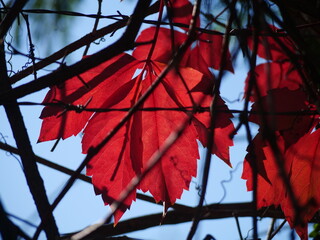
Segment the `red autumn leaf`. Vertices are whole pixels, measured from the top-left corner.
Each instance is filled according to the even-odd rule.
[[[199,35],[198,40],[193,45],[193,47],[188,49],[184,55],[180,63],[180,66],[185,67],[190,67],[195,69],[210,77],[212,76],[208,68],[210,67],[219,70],[221,67],[221,61],[220,59],[223,41],[223,37],[220,35],[215,35],[203,33]],[[169,29],[163,28],[159,28],[159,32],[156,38],[156,44],[151,59],[159,62],[166,63],[172,58],[173,54],[188,37],[186,34],[176,31],[172,31]],[[136,42],[147,43],[140,46],[133,51],[133,56],[139,59],[144,60],[148,57],[152,44],[147,42],[152,42],[154,39],[156,31],[156,27],[152,27],[142,31]],[[233,72],[233,70],[230,53],[228,52],[226,57],[225,64],[223,69]]]
[[[209,70],[209,67],[220,69],[220,52],[222,47],[223,39],[221,35],[200,34],[199,39],[193,48],[188,50],[181,61],[179,66],[190,67],[199,71],[212,80],[213,76]],[[156,27],[152,27],[142,31],[142,32],[137,39],[137,42],[152,42],[155,36],[156,36],[156,42],[151,59],[159,62],[166,63],[172,59],[173,54],[188,37],[186,34],[161,27],[156,35],[157,29]],[[229,119],[232,118],[232,114],[228,114],[220,114],[217,119],[215,132],[214,134],[215,138],[212,153],[216,155],[230,165],[229,156],[229,146],[234,145],[229,135],[234,132],[234,127]],[[201,143],[206,147],[207,145],[207,129],[209,126],[208,119],[210,119],[209,113],[203,114],[201,115],[206,117],[202,119],[202,123],[197,120],[193,120],[198,132]],[[133,56],[144,61],[149,55],[152,44],[144,44],[133,50]],[[192,90],[210,94],[211,92],[213,82],[208,80],[206,77]],[[226,112],[228,109],[223,100],[217,95],[218,101],[217,107],[222,111]],[[230,53],[228,52],[225,65],[225,70],[233,71]],[[206,105],[210,105],[209,101]],[[169,42],[171,45],[167,46]]]
[[[249,117],[249,121],[258,124],[260,127],[258,135],[254,139],[252,144],[247,149],[249,152],[246,157],[245,161],[251,165],[254,160],[257,166],[257,173],[261,176],[268,182],[270,181],[268,175],[269,170],[265,163],[266,158],[263,148],[268,147],[268,143],[263,139],[262,134],[263,129],[267,126],[269,129],[273,129],[277,133],[279,141],[282,141],[277,145],[283,146],[284,151],[312,129],[315,125],[315,117],[310,115],[304,114],[305,112],[310,110],[311,106],[307,101],[305,93],[300,89],[293,91],[288,90],[287,88],[281,89],[274,89],[270,91],[268,95],[262,98],[260,103],[254,103],[252,107],[252,113]]]
[[[271,63],[266,63],[258,65],[255,69],[255,79],[257,87],[259,91],[260,97],[266,96],[269,90],[279,88],[287,88],[290,90],[295,90],[302,87],[303,83],[302,80],[298,72],[290,62],[269,62]],[[258,96],[256,92],[255,88],[253,88],[250,97],[250,101],[258,101]],[[249,73],[245,83],[245,89],[248,89],[249,80],[251,75]]]
[[[257,170],[258,176],[257,203],[258,208],[270,206],[271,205],[280,206],[291,226],[296,228],[297,232],[303,239],[307,239],[307,234],[305,225],[319,208],[320,201],[315,186],[316,182],[315,178],[319,178],[319,172],[316,161],[318,154],[319,130],[311,134],[312,130],[318,122],[318,117],[307,114],[307,111],[314,110],[314,106],[309,103],[307,96],[301,88],[293,91],[286,88],[270,90],[266,96],[262,98],[260,103],[255,103],[252,107],[252,111],[259,114],[251,114],[249,120],[260,125],[260,131],[263,131],[267,124],[269,128],[273,129],[276,137],[275,142],[279,151],[279,159],[285,170],[286,174],[286,178],[290,181],[292,189],[299,203],[303,208],[299,216],[299,225],[295,226],[295,211],[287,189],[280,174],[279,168],[274,155],[274,150],[268,141],[263,139],[263,134],[259,132],[253,141],[245,160],[242,178],[247,179],[247,186],[248,190],[253,190],[252,179],[253,171]],[[261,117],[261,111],[265,113]]]
[[[228,113],[228,108],[223,101],[220,96],[217,96],[217,103],[215,107],[217,111],[215,115],[215,122],[214,137],[213,141],[214,143],[211,152],[216,155],[221,159],[225,161],[230,167],[231,165],[229,154],[229,147],[233,146],[233,142],[230,136],[234,133],[235,129],[233,125],[229,119],[233,117],[231,113]],[[195,114],[195,118],[193,119],[193,123],[196,128],[198,132],[199,137],[198,137],[203,146],[207,148],[207,130],[210,125],[210,116],[209,112],[199,114]],[[211,105],[208,101],[206,105]],[[206,99],[209,100],[209,98]]]
[[[316,130],[315,132],[304,136],[295,144],[288,149],[286,153],[286,157],[288,161],[292,162],[290,176],[290,182],[295,196],[302,209],[299,216],[300,223],[299,230],[300,230],[299,234],[303,239],[307,239],[307,232],[302,230],[307,228],[303,228],[320,208],[320,194],[319,192],[320,184],[319,180],[320,176],[320,164],[319,160],[320,152],[320,131]],[[287,219],[291,226],[294,226],[295,220],[295,211],[289,200],[283,203],[283,210]]]
[[[320,164],[318,160],[320,152],[320,130],[314,132],[303,136],[294,144],[284,151],[284,143],[281,136],[277,134],[277,143],[280,149],[281,155],[286,173],[295,197],[301,209],[298,216],[294,208],[286,187],[284,186],[282,178],[272,150],[269,144],[265,146],[260,146],[256,140],[257,147],[262,147],[265,156],[264,165],[267,170],[270,181],[266,181],[261,175],[258,175],[258,181],[257,202],[258,208],[265,207],[273,205],[280,206],[290,226],[295,228],[301,239],[308,239],[307,230],[307,224],[318,210],[320,207],[320,197],[319,190],[320,184],[318,180],[320,176]],[[248,190],[253,190],[252,181],[252,169],[248,162],[245,162],[242,178],[246,179]],[[295,217],[299,217],[298,221]]]
[[[112,203],[135,175],[141,173],[151,155],[155,153],[174,129],[188,117],[184,111],[137,111],[120,131],[103,148],[89,163],[87,167],[87,174],[91,176],[97,194],[101,194],[106,204]],[[154,81],[166,65],[156,62],[143,63],[126,54],[122,54],[85,73],[80,75],[81,82],[77,76],[58,87],[53,87],[46,96],[45,103],[61,101],[66,104],[78,105],[84,105],[88,108],[130,108]],[[172,205],[181,196],[183,189],[188,189],[191,178],[196,175],[196,160],[199,156],[196,140],[199,132],[205,131],[210,118],[207,113],[198,113],[194,118],[192,123],[196,121],[199,125],[188,124],[182,137],[178,140],[161,161],[146,177],[139,185],[139,189],[150,192],[154,197],[156,201],[163,201],[168,205]],[[78,133],[84,127],[84,134],[82,142],[83,152],[87,153],[89,148],[98,145],[126,114],[125,112],[97,112],[93,114],[83,111],[79,113],[67,111],[62,107],[46,106],[42,113],[43,123],[40,135],[39,141],[51,140],[57,138],[65,138]],[[143,104],[143,108],[172,108],[191,107],[201,99],[205,97],[205,104],[209,104],[211,97],[204,94],[205,90],[201,91],[204,75],[191,68],[179,68],[179,76],[174,72],[169,73],[163,81]],[[217,145],[213,150],[229,164],[228,148],[233,142],[225,137],[220,142],[217,136]],[[231,114],[220,114],[217,123],[217,129],[233,130],[233,125],[229,118]],[[135,198],[135,193],[132,193],[122,206],[115,214],[115,222],[117,222]],[[144,70],[135,77],[135,71],[140,68]],[[219,104],[226,108],[221,99]],[[60,129],[69,129],[64,132]],[[74,123],[81,119],[78,124]],[[81,117],[83,113],[86,117]]]

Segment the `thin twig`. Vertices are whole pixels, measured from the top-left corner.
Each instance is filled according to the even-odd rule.
[[[40,103],[25,101],[27,102],[18,102],[17,104],[20,106],[45,106],[58,107],[63,109],[67,111],[74,111],[78,113],[85,112],[94,112],[98,113],[103,112],[126,112],[130,110],[130,108],[90,108],[80,105],[66,104],[62,102]],[[223,109],[219,109],[219,105],[211,111],[214,113],[230,113],[241,114],[246,113],[252,115],[260,115],[291,116],[314,116],[319,113],[315,110],[290,111],[285,111],[273,112],[265,110],[247,110],[249,111],[244,110],[230,109],[227,110]],[[186,112],[190,112],[195,106],[186,106],[184,107],[145,107],[137,109],[137,111],[169,111]],[[209,112],[211,107],[206,107],[198,107],[197,112]],[[0,104],[1,105],[5,104],[10,105],[10,102],[5,102]]]
[[[284,220],[283,221],[279,226],[271,235],[269,239],[270,240],[278,233],[285,224],[285,223],[288,221]]]
[[[276,218],[272,218],[272,220],[270,224],[270,227],[269,227],[267,235],[266,240],[271,240],[271,236],[273,232],[274,228],[274,226],[276,222],[277,219]]]
[[[86,35],[78,40],[68,45],[51,55],[46,58],[35,64],[34,69],[37,70],[41,69],[60,59],[82,47],[87,45],[87,44],[96,40],[104,36],[124,27],[128,24],[129,17],[126,19],[122,19],[115,23],[109,25]],[[33,72],[33,66],[19,72],[10,78],[10,83],[14,83],[29,75]],[[145,16],[150,15],[156,12],[158,5],[158,1],[148,8],[145,12]]]
[[[31,58],[33,71],[34,77],[34,79],[37,79],[37,72],[35,68],[35,60],[34,47],[31,35],[31,33],[29,21],[28,15],[23,14],[23,19],[24,17],[27,27],[28,38],[29,44],[29,57]]]
[[[101,10],[102,0],[97,0],[98,2],[98,6],[97,17],[96,15],[94,26],[92,32],[94,34],[96,32],[99,22],[101,15]],[[86,47],[83,54],[84,56],[87,55],[89,48],[91,43],[88,43],[86,46]]]
[[[243,240],[243,238],[240,225],[238,215],[235,214],[234,216],[236,223],[238,232],[240,239],[241,240]]]
[[[249,100],[251,96],[251,91],[254,87],[259,97],[259,90],[256,83],[256,79],[255,72],[257,59],[258,43],[258,35],[260,31],[260,27],[261,21],[260,23],[261,14],[260,10],[255,0],[252,0],[253,10],[254,10],[253,21],[254,28],[252,37],[253,39],[253,50],[251,55],[249,59],[250,69],[250,80],[248,91],[248,95],[245,101],[245,110],[248,110],[249,104]],[[258,165],[256,161],[256,156],[253,150],[252,156],[252,160],[250,164],[252,168],[252,182],[253,188],[252,195],[253,207],[253,211],[257,211],[258,191]],[[249,116],[246,114],[244,123],[246,131],[248,143],[250,146],[251,150],[255,148],[252,143],[252,139],[253,139],[247,116]],[[253,239],[256,240],[258,239],[258,231],[257,216],[255,213],[252,218],[253,228]]]

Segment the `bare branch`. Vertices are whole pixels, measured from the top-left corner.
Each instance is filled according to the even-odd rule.
[[[43,181],[39,173],[36,163],[34,154],[31,146],[26,128],[24,123],[23,118],[16,100],[11,100],[11,105],[4,105],[5,110],[18,148],[20,152],[24,172],[29,188],[34,200],[39,214],[41,219],[44,224],[44,228],[46,235],[48,239],[55,239],[59,236],[58,229],[56,225],[55,220],[52,214],[51,207],[48,200],[44,186]],[[10,90],[11,88],[8,77],[4,49],[4,45],[2,41],[0,52],[0,89]]]
[[[141,230],[152,227],[158,226],[162,225],[177,224],[191,221],[194,215],[197,210],[197,207],[189,209],[191,210],[187,211],[169,211],[166,216],[161,223],[162,213],[154,214],[135,218],[124,221],[119,222],[115,228],[113,224],[107,224],[100,227],[94,232],[83,239],[97,239],[103,237],[114,236],[135,231]],[[254,213],[252,209],[252,203],[244,202],[246,203],[218,204],[213,204],[204,206],[205,211],[202,212],[201,216],[201,220],[212,219],[216,219],[231,218],[236,215],[239,217],[251,217]],[[257,211],[257,216],[265,218],[267,217],[271,217],[283,219],[284,216],[281,210],[270,207]],[[76,233],[69,233],[62,236],[62,239],[71,239],[69,238]],[[310,221],[313,222],[317,221],[318,214]]]
[[[129,16],[128,19],[123,19],[116,22],[100,29],[88,34],[84,36],[78,40],[66,46],[58,51],[32,66],[29,67],[24,70],[17,73],[10,78],[11,83],[14,83],[31,74],[32,74],[34,70],[38,70],[43,68],[64,57],[78,49],[89,44],[90,43],[104,36],[124,27],[128,24]],[[158,7],[158,1],[156,3],[149,7],[145,14],[150,15],[156,12]]]

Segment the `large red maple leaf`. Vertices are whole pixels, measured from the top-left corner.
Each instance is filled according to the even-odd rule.
[[[109,205],[113,202],[136,174],[141,172],[149,159],[160,147],[169,135],[187,116],[184,112],[178,111],[166,112],[167,111],[138,111],[101,151],[94,158],[87,166],[87,174],[92,176],[92,180],[97,192],[102,194],[105,200]],[[191,178],[196,175],[196,160],[199,156],[196,141],[197,135],[195,130],[190,124],[180,139],[140,184],[139,188],[144,191],[150,191],[157,202],[162,201],[171,206],[181,195],[183,189],[188,189]],[[153,66],[148,66],[145,71],[133,79],[127,79],[129,85],[124,87],[123,92],[115,94],[116,100],[109,99],[103,107],[124,108],[130,108],[152,83],[164,67],[162,64],[153,62]],[[187,90],[176,74],[170,73],[163,82],[143,104],[143,108],[180,108],[182,104],[175,92],[183,91],[188,99]],[[96,146],[118,123],[126,113],[112,112],[94,114],[84,131],[83,148],[84,154],[92,146]],[[188,83],[190,88],[202,78],[201,73],[188,69],[181,69],[180,73]],[[126,200],[125,205],[130,207],[131,201],[135,199],[134,193]],[[116,221],[120,218],[123,212],[118,210],[115,215]],[[113,104],[109,105],[110,100]]]
[[[52,87],[45,98],[44,103],[65,103],[58,106],[46,106],[41,115],[43,121],[39,141],[46,141],[58,138],[66,138],[77,134],[83,129],[84,134],[82,142],[83,153],[87,153],[90,147],[98,145],[126,114],[123,110],[130,109],[144,92],[149,88],[166,65],[155,61],[146,62],[138,60],[127,54],[122,54],[76,77],[70,79],[61,85]],[[192,68],[181,67],[169,73],[143,104],[142,108],[155,111],[137,111],[116,134],[89,163],[87,167],[87,174],[91,176],[97,194],[101,194],[106,204],[112,204],[134,176],[141,173],[151,155],[155,153],[172,131],[188,118],[184,108],[196,107],[200,99],[204,99],[201,107],[208,109],[212,99],[210,95],[205,94],[207,85],[202,83],[209,81],[205,75]],[[208,112],[199,112],[193,118],[181,137],[164,156],[159,164],[143,179],[138,188],[144,191],[150,191],[156,201],[162,201],[171,206],[181,196],[183,189],[188,189],[191,178],[196,176],[196,162],[199,157],[196,139],[200,139],[205,146],[207,137],[204,137],[210,122],[210,116]],[[212,151],[230,165],[228,148],[233,144],[229,136],[234,129],[229,117],[233,116],[229,113],[218,113],[216,125],[215,143]],[[115,211],[115,222],[117,222],[135,198],[135,191],[126,200],[120,210]],[[83,106],[88,109],[93,108],[108,109],[104,112],[66,111],[70,105]],[[217,95],[218,101],[217,107],[226,110],[224,102]],[[160,109],[182,109],[179,111],[156,111]],[[109,109],[120,109],[119,111],[106,111]]]

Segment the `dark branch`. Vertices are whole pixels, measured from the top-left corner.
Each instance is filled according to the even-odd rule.
[[[192,221],[194,215],[198,208],[190,208],[190,210],[178,211],[169,211],[164,219],[161,221],[162,218],[162,213],[154,214],[135,218],[124,221],[118,223],[116,227],[112,224],[107,224],[102,226],[92,233],[83,239],[98,239],[102,237],[114,236],[117,235],[131,232],[141,230],[148,228],[157,226],[161,225],[165,225],[182,223]],[[236,216],[239,217],[250,217],[254,215],[252,214],[257,214],[257,216],[265,218],[265,217],[278,218],[283,219],[284,215],[280,209],[276,209],[272,207],[262,209],[256,212],[253,211],[252,207],[252,203],[234,203],[230,204],[213,204],[205,206],[201,216],[201,220],[229,218]],[[76,233],[69,233],[62,236],[62,239],[68,239]],[[318,212],[311,220],[310,222],[317,222],[319,218]]]
[[[55,239],[59,236],[58,229],[51,211],[50,212],[51,207],[48,200],[44,186],[43,181],[38,170],[35,159],[35,156],[32,149],[28,135],[23,119],[21,112],[16,100],[11,100],[11,104],[8,105],[4,105],[5,111],[9,121],[17,146],[19,150],[23,167],[24,172],[28,186],[35,202],[37,209],[41,219],[44,223],[44,229],[48,240],[49,239]],[[0,47],[0,88],[6,90],[11,90],[11,85],[8,78],[7,71],[5,55],[3,41]]]
[[[145,1],[145,3],[140,6],[136,8],[135,12],[129,20],[127,29],[120,39],[113,44],[106,48],[70,66],[63,66],[57,70],[47,75],[28,83],[18,87],[12,90],[3,91],[0,97],[0,102],[6,101],[12,99],[16,99],[27,95],[51,86],[61,83],[94,67],[112,58],[125,51],[133,48],[136,35],[137,35],[144,17],[149,5],[147,3],[150,1]]]
[[[129,17],[125,20],[123,19],[116,22],[86,35],[78,40],[66,46],[58,51],[32,66],[27,68],[24,70],[19,72],[10,78],[11,83],[14,83],[27,76],[33,73],[34,70],[38,70],[43,68],[49,65],[66,56],[72,52],[104,36],[124,27],[127,25]],[[145,14],[150,15],[156,12],[159,4],[154,4],[149,7]]]

